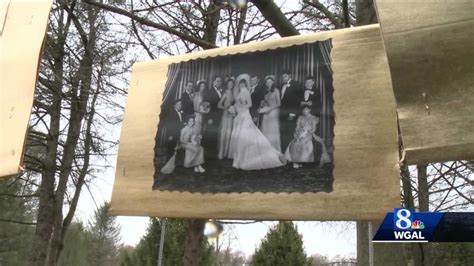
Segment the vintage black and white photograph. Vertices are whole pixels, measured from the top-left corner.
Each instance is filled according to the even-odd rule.
[[[169,65],[155,142],[155,151],[154,163],[155,169],[153,189],[158,190],[199,192],[206,193],[257,192],[329,192],[333,191],[334,125],[334,108],[331,63],[331,40],[240,54],[212,57],[181,62]]]

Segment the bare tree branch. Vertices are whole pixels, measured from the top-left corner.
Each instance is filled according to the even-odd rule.
[[[0,193],[0,196],[5,196],[19,198],[23,198],[38,197],[38,195],[37,194],[25,195],[21,195],[6,193]]]
[[[253,0],[252,2],[259,10],[265,18],[276,30],[282,37],[298,35],[300,34],[294,26],[285,16],[282,12],[280,8],[275,4],[273,0]]]
[[[344,26],[336,16],[335,14],[330,11],[322,4],[317,0],[303,0],[304,3],[317,9],[327,17],[335,26],[335,28],[344,28]]]
[[[132,28],[135,35],[140,43],[147,53],[151,59],[155,59],[156,58],[151,51],[144,41],[142,39],[140,36],[135,24],[134,20],[132,18],[131,20]]]
[[[19,221],[8,219],[0,218],[0,222],[17,223],[15,224],[30,225],[35,226],[36,224],[37,223],[27,222]]]
[[[83,2],[112,12],[126,16],[142,24],[161,30],[165,31],[169,33],[177,36],[184,40],[188,41],[197,45],[205,49],[217,48],[218,47],[205,41],[188,35],[174,29],[165,25],[154,22],[144,18],[138,16],[126,10],[108,5],[100,3],[90,0],[83,0]]]

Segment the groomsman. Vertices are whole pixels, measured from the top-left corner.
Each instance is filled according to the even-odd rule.
[[[167,113],[165,118],[166,124],[167,158],[168,160],[173,154],[175,148],[178,142],[180,136],[180,132],[184,125],[184,115],[182,109],[182,104],[181,100],[177,100],[174,104],[172,109]]]
[[[218,107],[218,103],[223,95],[222,86],[222,79],[220,76],[216,76],[213,81],[212,86],[204,91],[204,101],[210,103],[210,110],[206,117],[207,122],[206,131],[203,137],[204,146],[206,149],[205,155],[210,159],[217,159],[218,149],[218,140],[220,121],[222,116],[222,112]]]
[[[193,91],[194,93],[194,84],[192,81],[188,81],[185,86],[185,90],[182,94],[181,98],[182,104],[182,108],[184,116],[185,117],[194,114]]]
[[[303,97],[300,106],[307,105],[311,106],[311,112],[313,115],[320,116],[322,111],[322,98],[320,94],[320,91],[316,88],[315,84],[315,80],[314,77],[310,76],[305,79]]]
[[[322,98],[320,93],[317,89],[315,85],[315,80],[311,75],[305,79],[303,98],[300,105],[302,106],[307,105],[311,106],[311,113],[317,117],[321,118],[322,112]],[[323,150],[322,142],[316,141],[312,139],[314,154],[314,162],[320,162]],[[321,125],[321,119],[317,127],[316,132],[316,136],[317,134],[320,138],[319,133]]]
[[[284,70],[281,76],[282,86],[280,92],[281,97],[280,116],[280,129],[281,145],[282,151],[286,150],[289,143],[293,138],[294,130],[296,126],[296,119],[298,115],[301,111],[300,104],[303,98],[302,88],[299,82],[293,79],[290,70]]]
[[[250,79],[250,89],[249,91],[251,95],[252,105],[252,106],[249,111],[252,117],[254,123],[258,126],[261,124],[261,121],[263,114],[259,114],[257,110],[260,106],[261,101],[264,99],[265,93],[265,89],[263,85],[262,85],[258,76],[257,75],[253,75]]]

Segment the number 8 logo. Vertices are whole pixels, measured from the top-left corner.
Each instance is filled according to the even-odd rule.
[[[399,209],[396,213],[397,218],[399,218],[396,221],[396,227],[400,229],[407,229],[411,228],[412,224],[410,219],[408,218],[411,216],[411,212],[409,210],[405,209]]]

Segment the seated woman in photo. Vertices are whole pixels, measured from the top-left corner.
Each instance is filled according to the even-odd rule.
[[[204,150],[200,143],[200,135],[194,134],[195,117],[191,116],[187,118],[187,123],[185,127],[181,130],[180,137],[180,145],[185,151],[184,167],[188,168],[190,167],[194,167],[194,172],[198,172],[202,173],[206,170],[201,166],[204,162]]]
[[[304,105],[302,113],[298,118],[296,128],[294,134],[294,138],[289,144],[286,150],[285,155],[288,161],[293,162],[293,168],[299,168],[303,166],[299,163],[307,163],[314,162],[314,148],[312,140],[318,123],[319,123],[319,118],[311,114],[311,107],[308,105]]]

